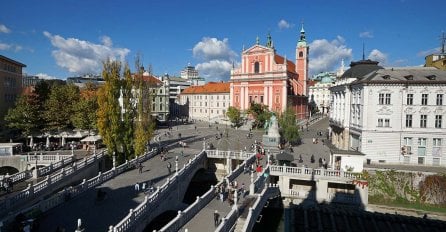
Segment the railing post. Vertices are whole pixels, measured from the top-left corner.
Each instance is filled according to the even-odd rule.
[[[253,195],[255,192],[254,176],[254,174],[251,170],[250,178],[251,182],[250,187],[250,195]]]
[[[80,217],[77,222],[77,227],[75,231],[76,232],[84,232],[84,229],[81,222],[81,221]]]

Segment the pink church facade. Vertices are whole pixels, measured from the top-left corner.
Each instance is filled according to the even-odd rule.
[[[270,35],[265,46],[259,44],[258,39],[255,45],[242,52],[242,58],[240,67],[231,69],[230,90],[231,106],[235,107],[242,111],[248,110],[252,102],[267,105],[269,110],[280,114],[285,111],[288,107],[292,107],[295,112],[298,119],[302,119],[307,117],[307,96],[308,50],[308,46],[302,46],[302,29],[301,34],[301,38],[296,48],[296,64],[282,56],[276,54]]]

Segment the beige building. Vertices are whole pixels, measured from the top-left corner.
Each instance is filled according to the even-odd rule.
[[[0,55],[0,124],[4,120],[4,116],[5,116],[9,108],[13,106],[16,100],[19,96],[22,90],[22,69],[27,66],[19,62],[11,59],[7,57]]]

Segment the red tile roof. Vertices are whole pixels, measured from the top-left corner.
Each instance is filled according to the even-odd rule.
[[[229,93],[230,91],[230,83],[224,82],[210,82],[206,84],[201,86],[192,86],[185,89],[182,93],[183,94],[204,94],[223,93]]]
[[[291,61],[287,59],[287,71],[292,73],[296,73],[296,69],[295,64]],[[284,57],[281,56],[276,54],[274,57],[274,62],[275,60],[276,64],[284,64]]]
[[[162,81],[161,81],[157,78],[151,75],[143,75],[142,77],[144,81],[148,82],[150,84],[162,84]],[[141,78],[141,76],[135,75],[134,74],[135,79],[137,78]]]

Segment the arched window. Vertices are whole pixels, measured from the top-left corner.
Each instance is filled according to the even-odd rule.
[[[303,57],[303,52],[301,50],[299,53],[299,57]]]
[[[255,62],[254,65],[254,73],[259,73],[259,62]]]

